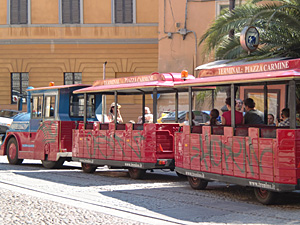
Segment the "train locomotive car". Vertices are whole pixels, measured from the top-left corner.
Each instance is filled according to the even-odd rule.
[[[21,114],[14,119],[9,129],[1,146],[0,155],[6,155],[10,164],[21,164],[24,159],[31,159],[42,160],[43,167],[50,168],[55,168],[59,167],[67,160],[71,160],[72,156],[72,130],[78,126],[78,122],[83,119],[83,95],[79,95],[73,94],[73,91],[87,87],[89,85],[76,84],[72,85],[53,86],[38,88],[31,88],[27,89],[27,113]],[[90,117],[96,120],[93,114]],[[96,109],[97,112],[102,109]],[[97,100],[95,99],[90,102]]]

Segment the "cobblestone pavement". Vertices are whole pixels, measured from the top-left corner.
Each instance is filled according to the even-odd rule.
[[[256,201],[252,189],[244,188],[233,185],[227,185],[220,183],[210,183],[207,190],[201,191],[192,190],[185,179],[179,179],[174,172],[147,173],[145,180],[133,180],[129,178],[127,172],[122,170],[113,172],[104,168],[98,168],[94,174],[86,174],[81,171],[78,164],[70,163],[61,170],[49,170],[42,167],[39,161],[24,161],[23,165],[17,166],[9,165],[5,157],[0,157],[0,224],[76,224],[164,224],[210,224],[231,224],[235,225],[244,224],[269,224],[273,225],[290,224],[300,224],[299,214],[300,208],[300,193],[282,195],[283,202],[278,205],[270,206],[263,206]]]
[[[63,204],[49,200],[46,200],[28,195],[22,194],[8,190],[1,189],[0,192],[0,224],[12,224],[16,225],[21,224],[30,224],[35,225],[39,224],[43,225],[62,224],[83,225],[81,224],[90,225],[104,224],[111,225],[116,224],[141,225],[145,223],[136,222],[101,213],[95,211]]]

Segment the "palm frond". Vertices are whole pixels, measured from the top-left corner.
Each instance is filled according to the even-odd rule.
[[[272,0],[267,2],[260,0],[252,0],[243,5],[236,7],[234,11],[224,10],[218,18],[213,23],[209,29],[200,37],[199,45],[204,44],[204,54],[208,57],[214,52],[217,59],[237,59],[246,58],[250,60],[254,59],[259,59],[282,56],[289,57],[300,57],[300,0],[280,0],[282,1]],[[244,27],[250,25],[256,26],[260,33],[260,45],[258,50],[249,54],[241,48],[239,40],[240,33]],[[234,29],[235,36],[230,39],[229,36],[229,31]]]

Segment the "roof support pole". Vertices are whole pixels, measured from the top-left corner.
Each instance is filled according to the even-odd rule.
[[[83,110],[84,114],[84,128],[86,128],[87,118],[87,93],[84,93],[84,112]]]
[[[143,93],[142,98],[142,122],[144,125],[145,121],[145,93]]]
[[[153,123],[157,123],[157,90],[155,87],[153,90]]]
[[[296,84],[295,80],[291,80],[290,82],[289,80],[289,98],[288,105],[290,112],[290,129],[296,129]]]
[[[188,91],[189,93],[189,125],[192,126],[192,119],[193,121],[192,116],[192,112],[193,106],[192,102],[193,104],[192,93],[192,87],[189,87]]]
[[[106,105],[106,95],[103,94],[102,97],[102,123],[105,123]],[[107,79],[106,78],[106,67],[107,61],[105,61],[105,63],[103,65],[103,80]]]
[[[179,94],[178,96],[178,90],[176,90],[175,95],[175,123],[178,123],[178,98]]]
[[[215,94],[215,90],[212,90],[212,109],[214,109],[214,104]]]
[[[267,83],[264,83],[264,124],[268,124],[268,90]]]
[[[234,129],[236,127],[235,120],[235,85],[233,84],[231,84],[231,89],[230,87],[231,93],[231,125]]]
[[[115,104],[114,111],[114,118],[115,116],[114,120],[115,118],[114,124],[115,122],[115,129],[117,129],[117,122],[118,108],[117,110],[118,106],[118,100],[117,91],[115,91],[114,94],[115,102],[114,100]]]

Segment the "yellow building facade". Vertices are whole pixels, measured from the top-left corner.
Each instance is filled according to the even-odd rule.
[[[150,74],[158,69],[158,0],[32,0],[0,0],[0,109],[9,108],[16,109],[15,97],[24,91],[29,86],[37,87],[46,86],[52,81],[57,85],[72,83],[92,84],[96,79],[103,79],[103,66],[106,61],[106,79],[125,76]],[[137,99],[120,99],[121,103],[131,109]],[[109,98],[107,104],[111,103]]]

